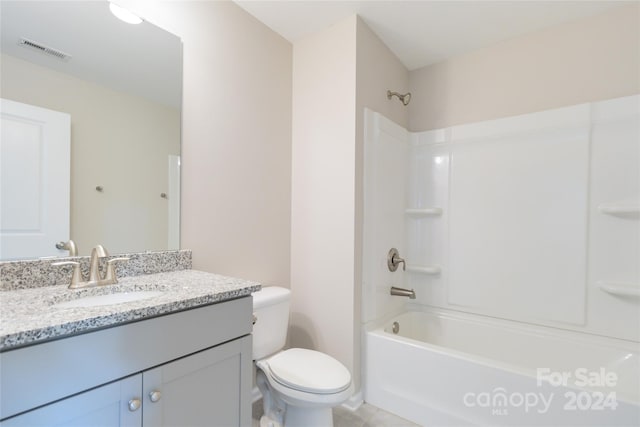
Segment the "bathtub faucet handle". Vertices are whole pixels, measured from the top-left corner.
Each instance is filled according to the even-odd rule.
[[[388,253],[387,262],[388,267],[391,272],[395,272],[397,269],[399,264],[402,263],[404,272],[406,269],[406,264],[404,259],[399,256],[399,251],[395,248],[391,248]]]

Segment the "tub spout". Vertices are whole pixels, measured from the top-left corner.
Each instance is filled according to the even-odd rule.
[[[390,295],[395,296],[403,296],[407,297],[411,299],[416,299],[415,291],[412,288],[411,290],[403,288],[399,288],[394,286],[392,286],[390,290]]]

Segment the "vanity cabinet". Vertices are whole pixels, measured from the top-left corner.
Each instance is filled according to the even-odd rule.
[[[223,303],[203,307],[2,353],[2,384],[1,388],[2,427],[25,426],[149,426],[250,426],[252,365],[251,356],[251,298],[247,297]]]
[[[72,426],[94,426],[151,427],[187,425],[192,426],[230,426],[239,425],[241,409],[242,359],[251,346],[250,337],[244,337],[223,345],[217,346],[143,372],[22,414],[0,423],[1,427]]]
[[[8,419],[0,423],[1,427],[20,427],[71,426],[83,427],[96,426],[107,426],[140,427],[142,423],[142,410],[130,411],[126,408],[133,396],[139,396],[141,389],[141,373],[79,394]]]
[[[239,415],[241,410],[242,354],[251,354],[251,343],[249,337],[244,338],[213,348],[144,372],[142,376],[142,394],[143,402],[142,409],[143,425],[147,427],[174,426],[230,426],[239,425]]]

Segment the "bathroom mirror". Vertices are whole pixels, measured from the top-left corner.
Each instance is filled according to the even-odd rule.
[[[179,243],[180,152],[182,81],[182,44],[179,38],[145,21],[136,25],[125,23],[111,14],[108,1],[0,1],[1,54],[0,96],[11,101],[68,114],[70,118],[69,189],[69,236],[56,235],[46,248],[71,238],[76,243],[79,255],[88,255],[93,245],[102,244],[112,253],[178,249]],[[6,178],[7,160],[3,159],[2,194],[19,194],[18,199],[29,192],[23,179]],[[2,232],[7,231],[9,218],[21,218],[25,214],[19,211],[6,214],[16,205],[3,196]],[[12,256],[6,251],[0,251],[2,259],[29,258],[47,256],[68,256],[69,251],[53,249],[48,255],[35,252]],[[54,194],[39,194],[34,204],[59,197]],[[32,187],[47,188],[47,175],[42,171],[41,182]],[[40,218],[48,217],[47,208],[41,207]],[[64,176],[65,171],[52,167],[55,171]],[[8,138],[3,130],[3,141]]]

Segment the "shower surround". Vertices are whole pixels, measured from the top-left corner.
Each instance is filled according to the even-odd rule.
[[[603,368],[605,373],[640,376],[640,266],[640,208],[640,97],[633,96],[413,134],[375,112],[366,111],[363,299],[365,400],[425,425],[441,422],[404,411],[412,405],[405,399],[385,397],[386,402],[405,402],[388,408],[378,399],[387,369],[378,365],[384,346],[374,351],[371,345],[393,316],[408,311],[465,314],[465,321],[480,325],[491,318],[511,331],[535,329],[541,335],[568,334],[599,348],[617,347],[597,362],[577,353],[572,370],[583,368],[590,372]],[[520,424],[564,422],[565,418],[518,419],[496,414],[487,418],[477,406],[464,417],[470,423]],[[638,397],[613,386],[602,387],[601,392],[618,392],[618,400],[634,409],[616,412],[620,423],[639,423]],[[444,336],[462,331],[436,315],[423,323],[427,336]],[[532,365],[516,356],[507,363],[535,380],[537,369],[554,368],[547,359],[532,359]],[[454,408],[470,390],[461,382],[458,402],[435,403],[426,396],[414,398],[416,407]],[[488,334],[485,343],[473,338],[477,331],[465,339],[477,343],[462,352],[473,357],[505,335]],[[394,246],[407,263],[405,272],[386,269],[386,254]],[[416,290],[416,302],[388,295],[391,285]],[[576,424],[596,423],[595,412],[582,409]],[[430,343],[440,355],[449,352],[449,338]],[[423,377],[423,390],[443,387]],[[499,346],[519,346],[511,334],[510,343],[499,342]],[[581,399],[596,399],[592,391],[585,391]],[[418,376],[418,367],[401,364]],[[386,384],[397,384],[397,378],[389,377]],[[487,386],[498,384],[488,377]],[[416,359],[430,360],[426,353]]]

